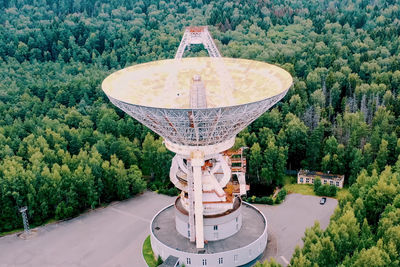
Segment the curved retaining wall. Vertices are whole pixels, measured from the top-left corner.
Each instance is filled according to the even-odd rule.
[[[253,242],[243,247],[237,249],[226,251],[210,254],[199,254],[182,251],[169,247],[156,238],[152,230],[152,225],[155,218],[165,210],[173,205],[169,205],[158,212],[153,218],[150,225],[151,241],[152,248],[155,255],[160,255],[164,261],[169,255],[172,255],[179,258],[180,263],[186,266],[239,266],[247,264],[257,258],[266,248],[268,236],[267,233],[267,221],[264,215],[256,207],[244,202],[243,204],[249,206],[258,212],[264,220],[265,224],[265,228],[262,234]],[[190,258],[190,263],[188,263],[187,258]],[[206,265],[204,265],[204,260],[206,261]]]

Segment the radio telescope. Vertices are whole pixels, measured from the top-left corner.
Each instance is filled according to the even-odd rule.
[[[207,27],[187,27],[185,31],[174,59],[162,60],[127,67],[112,74],[103,81],[102,88],[112,103],[143,124],[164,138],[165,147],[175,153],[170,170],[170,180],[181,192],[174,204],[165,208],[154,217],[150,226],[153,251],[165,260],[171,255],[187,266],[234,266],[247,264],[258,257],[265,249],[267,242],[267,220],[257,209],[246,203],[242,203],[240,195],[246,194],[246,185],[244,175],[238,175],[239,191],[235,195],[227,186],[232,177],[232,162],[225,152],[234,145],[236,135],[243,129],[285,96],[293,81],[290,74],[277,66],[262,62],[244,59],[222,57],[210,35]],[[186,49],[201,43],[209,53],[209,57],[182,58]]]

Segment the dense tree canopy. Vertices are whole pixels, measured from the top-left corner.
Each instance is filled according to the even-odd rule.
[[[370,176],[366,171],[362,171],[355,182],[350,188],[350,194],[339,202],[339,207],[335,212],[328,227],[325,231],[321,230],[318,223],[313,227],[307,230],[303,239],[305,246],[301,249],[297,248],[291,261],[291,266],[372,266],[398,266],[400,262],[399,252],[400,246],[399,238],[400,234],[400,185],[400,169],[392,170],[389,166],[379,174],[374,170]]]
[[[259,118],[239,134],[237,146],[248,146],[249,183],[280,185],[285,170],[302,168],[344,174],[351,193],[349,199],[343,200],[327,231],[320,230],[318,225],[306,232],[304,248],[297,250],[291,264],[297,266],[317,265],[322,266],[367,266],[373,258],[378,266],[399,266],[399,194],[400,114],[400,11],[399,1],[364,1],[360,0],[332,1],[279,0],[265,1],[242,0],[238,1],[182,0],[106,1],[102,0],[70,1],[65,0],[51,1],[5,0],[0,2],[0,232],[22,227],[17,207],[28,205],[30,221],[37,225],[51,218],[67,218],[87,209],[115,200],[124,199],[144,190],[147,185],[153,189],[169,189],[168,168],[172,155],[163,145],[161,138],[110,104],[100,87],[102,80],[113,71],[134,64],[173,57],[186,25],[210,25],[210,30],[222,54],[227,57],[240,57],[269,62],[281,66],[294,76],[294,84],[283,101]],[[192,48],[187,56],[206,55],[204,48]]]

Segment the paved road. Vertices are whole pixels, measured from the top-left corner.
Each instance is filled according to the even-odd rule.
[[[162,208],[172,203],[173,198],[167,196],[146,192],[141,196],[100,209],[90,212],[71,220],[38,228],[38,236],[28,240],[23,240],[15,235],[8,236],[0,238],[0,267],[17,266],[47,267],[62,266],[70,267],[79,266],[85,267],[110,266],[146,266],[141,253],[142,245],[145,238],[149,233],[149,223],[153,216]]]
[[[267,219],[268,223],[268,243],[266,252],[263,259],[273,257],[281,264],[285,267],[289,262],[297,244],[298,245],[302,246],[303,243],[302,238],[306,229],[314,225],[314,221],[318,220],[322,228],[324,229],[328,226],[330,218],[338,203],[336,199],[328,198],[325,205],[320,205],[319,203],[320,197],[312,196],[308,196],[297,194],[289,194],[281,205],[276,206],[262,205],[254,205],[263,212]]]
[[[151,219],[160,209],[173,202],[174,198],[149,192],[129,200],[111,205],[106,208],[93,211],[68,221],[53,224],[38,228],[37,236],[28,240],[21,240],[16,234],[0,238],[0,267],[19,266],[45,267],[50,266],[66,266],[71,267],[78,266],[82,267],[103,266],[140,267],[145,265],[141,252],[143,241],[149,233],[149,224]],[[293,194],[288,196],[284,203],[278,206],[272,206],[256,205],[266,215],[269,225],[269,244],[266,253],[266,257],[274,256],[277,260],[283,264],[290,259],[296,244],[300,244],[305,228],[312,226],[315,220],[319,220],[325,228],[329,222],[329,218],[337,204],[336,200],[330,198],[324,206],[319,205],[319,198],[315,197]]]

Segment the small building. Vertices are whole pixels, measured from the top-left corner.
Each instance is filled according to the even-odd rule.
[[[318,177],[321,179],[321,184],[324,185],[333,185],[339,188],[343,188],[344,179],[344,175],[332,174],[320,172],[304,170],[300,170],[297,175],[297,183],[300,184],[313,184],[315,179]]]

